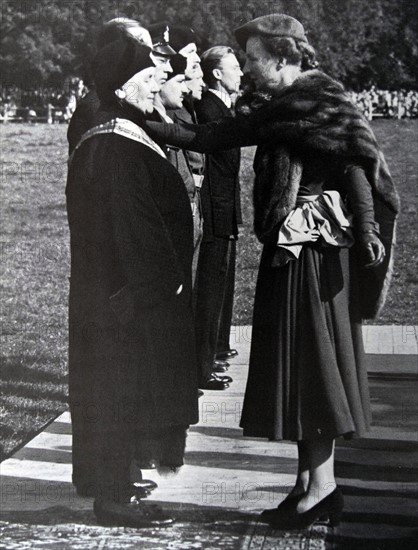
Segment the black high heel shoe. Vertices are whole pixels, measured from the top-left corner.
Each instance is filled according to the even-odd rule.
[[[276,508],[271,509],[267,509],[262,512],[259,517],[259,521],[267,523],[272,523],[276,521],[274,520],[280,521],[288,517],[289,513],[294,512],[300,499],[305,495],[303,493],[299,495],[294,495],[286,497]]]
[[[310,509],[302,513],[298,513],[295,508],[287,513],[281,518],[277,517],[269,523],[273,528],[285,530],[301,530],[306,528],[313,524],[314,522],[327,516],[329,519],[329,525],[332,527],[339,525],[342,515],[344,502],[342,493],[340,489],[336,488],[335,490]]]

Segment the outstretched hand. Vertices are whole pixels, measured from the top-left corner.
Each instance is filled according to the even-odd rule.
[[[385,255],[385,249],[383,244],[378,236],[374,233],[362,233],[360,237],[360,242],[364,255],[365,261],[364,268],[371,268],[376,267],[382,263],[384,259]]]

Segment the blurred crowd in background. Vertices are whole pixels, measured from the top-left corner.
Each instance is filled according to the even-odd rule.
[[[68,123],[79,101],[88,91],[88,89],[81,78],[74,77],[67,80],[61,89],[53,88],[21,90],[16,87],[2,88],[0,94],[0,122],[29,122]],[[358,92],[349,92],[352,99],[369,121],[378,118],[410,119],[418,117],[418,91],[401,89],[396,91],[378,89],[373,85],[369,90],[365,90]]]
[[[373,86],[370,90],[364,90],[360,92],[351,92],[351,96],[353,101],[360,109],[369,120],[377,117],[403,119],[404,118],[417,118],[418,114],[418,92],[415,90],[406,90],[402,89],[398,91],[393,91],[377,89]]]
[[[57,88],[51,87],[35,89],[20,89],[17,87],[2,88],[0,95],[0,122],[27,122],[68,123],[76,108],[78,101],[89,91],[82,79],[76,77],[66,80],[62,88]]]

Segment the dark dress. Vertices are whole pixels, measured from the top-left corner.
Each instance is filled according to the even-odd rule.
[[[326,247],[319,243],[305,243],[299,258],[280,267],[273,267],[272,263],[277,248],[275,240],[265,245],[262,253],[255,296],[250,366],[241,422],[245,435],[264,437],[274,440],[288,439],[293,440],[361,436],[370,428],[370,407],[359,303],[358,251],[355,245],[351,248]],[[371,192],[363,171],[352,167],[346,170],[331,158],[305,155],[302,159],[303,173],[298,195],[318,194],[328,190],[337,190],[355,212],[354,226],[374,228],[374,222]]]
[[[184,184],[174,167],[150,147],[113,133],[88,138],[76,151],[69,170],[66,193],[71,240],[71,274],[69,312],[70,334],[69,361],[70,404],[73,426],[73,480],[76,486],[127,481],[133,443],[139,440],[159,443],[160,462],[173,467],[182,465],[186,428],[198,420],[196,366],[191,298],[191,264],[193,252],[193,231],[190,204]],[[142,125],[143,119],[139,112],[128,107],[110,111],[99,111],[96,120],[101,123],[119,117]],[[181,283],[184,291],[175,295]]]

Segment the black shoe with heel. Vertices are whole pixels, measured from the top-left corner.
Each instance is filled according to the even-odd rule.
[[[271,509],[267,509],[262,512],[259,517],[259,521],[266,523],[272,523],[276,520],[280,521],[284,519],[289,513],[293,513],[296,509],[297,505],[299,501],[305,494],[303,493],[299,495],[288,496],[275,508]]]
[[[289,530],[300,530],[308,527],[320,519],[328,517],[330,526],[333,527],[339,525],[342,515],[344,502],[342,493],[340,489],[336,488],[335,490],[310,509],[302,513],[298,513],[295,507],[280,517],[277,515],[274,519],[269,522],[272,527],[276,529]]]

